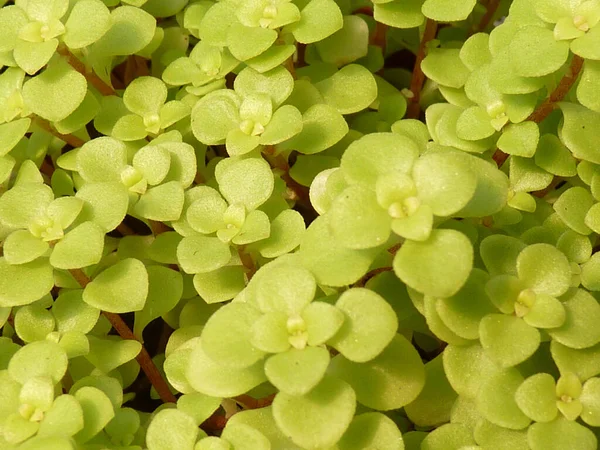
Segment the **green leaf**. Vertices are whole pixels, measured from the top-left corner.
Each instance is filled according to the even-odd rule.
[[[527,440],[527,430],[512,430],[498,426],[484,419],[476,425],[474,432],[474,436],[476,440],[481,446],[481,448],[493,448],[499,450],[530,450]]]
[[[349,129],[346,121],[340,113],[335,110],[332,106],[320,103],[309,107],[304,113],[302,117],[302,128],[300,132],[281,144],[283,148],[287,148],[294,149],[303,154],[313,154],[321,152],[331,147],[341,141],[343,137],[347,134]]]
[[[56,398],[49,410],[45,411],[44,416],[41,422],[37,435],[41,437],[48,436],[58,436],[71,437],[84,428],[84,420],[83,411],[79,403],[75,397],[64,393]]]
[[[52,307],[51,311],[56,322],[56,329],[62,333],[74,332],[87,333],[93,329],[97,322],[99,317],[100,311],[84,302],[82,297],[83,289],[77,289],[75,290],[63,290],[55,300]]]
[[[408,417],[412,422],[421,427],[433,426],[450,421],[451,410],[458,396],[449,383],[444,372],[442,354],[425,365],[426,380],[424,388],[416,399],[404,407]]]
[[[490,358],[503,367],[512,367],[528,359],[537,349],[540,343],[540,332],[526,323],[521,318],[502,314],[490,314],[481,320],[480,325],[480,334],[481,344]]]
[[[519,407],[528,417],[537,422],[549,422],[555,419],[558,413],[556,395],[556,387],[554,378],[550,374],[544,373],[538,373],[528,378],[520,385],[515,394],[515,399]]]
[[[231,258],[231,253],[229,245],[214,237],[207,237],[200,235],[193,235],[195,236],[184,237],[177,247],[177,259],[184,272],[193,274],[210,272],[226,265]]]
[[[600,270],[600,256],[596,256],[594,253],[586,263],[582,265],[581,278],[581,282],[583,286],[590,290],[595,291],[600,290],[600,283],[598,283],[598,273]]]
[[[257,303],[262,312],[280,311],[290,316],[299,314],[313,300],[316,290],[316,286],[315,279],[309,271],[301,267],[281,264],[276,266],[270,266],[264,269],[263,274],[259,279],[255,289]]]
[[[85,386],[76,391],[74,395],[82,408],[84,419],[84,428],[75,435],[75,439],[79,442],[83,443],[89,440],[100,432],[110,421],[114,416],[114,411],[112,403],[106,394],[96,387]]]
[[[50,262],[53,267],[63,269],[75,269],[90,266],[98,263],[101,259],[104,247],[104,231],[100,226],[92,222],[85,222],[70,231],[55,245],[50,258]]]
[[[184,190],[181,184],[177,181],[172,181],[150,188],[143,194],[135,205],[133,209],[134,214],[147,219],[159,221],[171,221],[179,219],[183,209],[184,199]]]
[[[216,173],[216,179],[223,197],[227,200],[229,204],[239,204],[244,205],[249,212],[262,204],[271,196],[274,186],[274,180],[272,172],[268,163],[262,159],[252,158],[240,160],[227,165],[225,169]]]
[[[205,273],[198,273],[194,275],[193,283],[196,290],[203,300],[210,304],[222,302],[230,300],[245,288],[244,268],[241,266],[225,266],[213,271]]]
[[[35,183],[25,183],[14,186],[0,197],[0,221],[5,225],[12,228],[26,228],[37,218],[43,215],[54,197],[52,190],[46,185]]]
[[[459,449],[478,449],[479,447],[475,446],[475,441],[470,430],[468,429],[466,425],[459,423],[448,423],[450,424],[445,424],[429,433],[422,442],[420,448],[423,450]]]
[[[585,223],[586,214],[595,202],[589,191],[585,188],[579,186],[575,186],[563,192],[553,205],[554,209],[565,223],[573,230],[581,234],[587,235],[591,233],[590,229]]]
[[[290,95],[294,87],[294,80],[291,74],[285,68],[281,66],[267,72],[260,73],[249,67],[244,68],[238,75],[234,82],[234,86],[235,92],[244,97],[260,94],[265,94],[270,96],[273,103],[274,110],[285,101]]]
[[[113,231],[122,221],[126,214],[129,202],[127,190],[121,183],[111,182],[106,183],[87,183],[77,191],[76,198],[86,201],[78,221],[93,221],[102,227],[105,232]]]
[[[260,311],[250,304],[242,303],[231,303],[222,307],[210,317],[202,333],[202,347],[206,355],[216,363],[224,367],[230,367],[234,369],[242,369],[250,367],[263,358],[264,353],[252,346],[250,341],[252,324],[261,317]]]
[[[469,71],[459,57],[460,49],[446,48],[438,48],[430,51],[422,62],[422,69],[424,74],[429,78],[441,85],[453,88],[461,88],[465,83],[469,75]],[[446,67],[452,67],[454,70],[447,70]],[[449,0],[441,0],[446,2]]]
[[[181,298],[183,293],[183,280],[182,275],[178,272],[169,268],[161,266],[149,266],[146,268],[148,275],[148,295],[146,301],[142,310],[136,312],[133,331],[136,336],[141,339],[143,329],[153,320],[167,313],[175,307]]]
[[[110,12],[104,3],[99,0],[84,0],[77,2],[71,11],[68,19],[65,23],[65,33],[63,37],[65,43],[69,48],[76,49],[82,48],[92,44],[97,41],[110,29],[112,24]]]
[[[347,181],[351,184],[362,184],[373,189],[379,177],[383,174],[397,172],[408,174],[419,155],[418,147],[410,138],[393,133],[370,133],[351,143],[343,155],[341,161],[341,168]]]
[[[550,448],[558,450],[566,450],[576,442],[577,448],[583,450],[592,450],[596,448],[598,444],[597,439],[592,431],[586,427],[572,421],[567,420],[562,417],[554,421],[546,423],[538,423],[532,424],[528,431],[528,442],[532,450],[542,450]]]
[[[54,285],[53,272],[52,268],[46,258],[41,258],[29,263],[18,265],[10,265],[5,258],[0,258],[0,306],[5,307],[23,305],[29,304],[41,298],[49,292]]]
[[[596,321],[600,319],[600,306],[591,294],[581,289],[576,289],[568,298],[563,300],[563,305],[566,312],[566,318],[564,324],[558,328],[548,329],[547,332],[552,336],[553,340],[572,348],[579,349],[590,347],[600,342],[600,330],[593,325]]]
[[[343,27],[343,17],[338,5],[332,0],[311,0],[301,11],[301,16],[300,21],[292,25],[292,32],[296,40],[302,44],[306,44],[321,41],[339,30]]]
[[[84,357],[99,370],[104,373],[108,373],[113,370],[129,361],[133,360],[140,352],[142,348],[141,342],[131,339],[121,340],[117,339],[99,338],[93,336],[89,336],[89,353]]]
[[[464,110],[458,119],[456,126],[456,130],[457,136],[461,139],[474,141],[487,138],[493,135],[496,131],[492,124],[488,113],[482,108],[478,106],[473,106]]]
[[[314,301],[303,310],[301,316],[306,325],[307,339],[307,344],[313,346],[322,345],[335,335],[341,327],[346,317],[341,309],[327,303],[318,301]]]
[[[160,411],[153,417],[148,426],[146,438],[147,445],[149,450],[165,450],[171,448],[175,448],[183,450],[193,450],[196,441],[198,437],[198,428],[193,418],[184,412],[176,409],[165,409]],[[176,429],[176,433],[171,432]]]
[[[154,36],[156,25],[156,19],[145,11],[139,8],[131,6],[121,6],[111,10],[111,19],[112,25],[110,29],[95,43],[94,48],[102,54],[107,56],[130,55],[138,52],[148,45]]]
[[[394,271],[400,279],[413,289],[431,296],[444,298],[452,296],[464,285],[471,271],[473,263],[473,248],[468,238],[458,231],[449,230],[433,230],[428,240],[422,242],[412,241],[406,241],[394,257]]]
[[[6,6],[3,6],[0,10],[0,52],[8,52],[13,50],[18,40],[19,32],[29,21],[25,11],[17,6],[13,5]]]
[[[572,52],[586,59],[596,60],[600,59],[600,55],[598,52],[598,44],[600,36],[599,29],[596,27],[593,28],[583,35],[584,36],[579,37],[572,42],[570,47]]]
[[[42,42],[30,42],[19,39],[16,43],[13,54],[14,60],[20,68],[30,75],[34,75],[48,63],[54,54],[58,46],[58,39],[52,39]]]
[[[68,363],[67,356],[62,348],[57,344],[53,342],[45,340],[30,343],[22,347],[14,354],[10,360],[8,368],[8,373],[12,379],[23,384],[36,377],[50,377],[54,384],[59,383],[66,372]]]
[[[290,347],[290,341],[292,337],[288,330],[288,315],[279,311],[276,311],[264,314],[251,326],[251,342],[254,347],[266,353],[279,353],[287,351]]]
[[[336,307],[344,313],[345,319],[341,328],[328,343],[335,348],[348,359],[355,362],[365,362],[371,360],[379,355],[393,339],[398,328],[398,319],[392,307],[379,295],[367,289],[361,288],[353,288],[343,293],[336,303]]]
[[[227,46],[233,56],[241,61],[245,61],[261,54],[269,48],[277,40],[277,32],[271,29],[259,27],[248,27],[239,23],[235,23],[228,29],[227,40]]]
[[[422,156],[415,162],[412,173],[418,193],[418,198],[431,208],[434,214],[440,216],[448,216],[453,214],[465,207],[473,197],[476,189],[477,181],[476,176],[470,171],[468,166],[459,158],[452,158],[453,154],[431,153]],[[456,173],[461,173],[460,179],[456,179]]]
[[[45,339],[48,334],[54,330],[55,324],[54,318],[50,312],[44,308],[36,304],[24,306],[18,309],[14,316],[14,327],[16,332],[20,339],[27,343]]]
[[[302,396],[308,394],[323,379],[330,360],[329,352],[326,349],[318,347],[308,347],[301,350],[293,348],[287,351],[270,357],[265,364],[265,373],[270,382],[281,392],[294,396]]]
[[[306,448],[327,448],[335,444],[342,436],[349,426],[354,415],[356,397],[351,387],[346,383],[331,377],[325,377],[314,389],[304,396],[295,396],[282,392],[278,394],[273,402],[273,415],[278,427],[296,444]]]
[[[51,121],[59,121],[70,115],[83,102],[87,89],[87,83],[84,77],[73,69],[65,62],[60,62],[52,65],[41,74],[31,79],[24,84],[22,93],[25,104],[33,113]]]
[[[528,121],[520,123],[508,125],[497,142],[498,148],[508,154],[520,156],[529,158],[535,155],[540,135],[539,129],[536,123],[532,121]]]
[[[85,287],[83,294],[83,300],[88,304],[102,310],[115,313],[122,313],[142,310],[148,294],[148,274],[144,264],[140,261],[132,258],[128,258],[119,262],[104,270]]]
[[[479,343],[476,343],[465,346],[461,345],[450,345],[445,348],[443,355],[444,371],[452,387],[461,397],[474,398],[477,394],[482,383],[500,369],[488,356]]]
[[[423,14],[430,19],[442,22],[448,22],[461,21],[467,19],[470,14],[477,3],[476,0],[470,0],[457,4],[450,0],[426,0],[422,9]]]
[[[372,74],[363,66],[355,64],[345,66],[332,76],[315,84],[327,104],[333,107],[341,114],[350,114],[358,112],[367,108],[377,97],[377,84]]]
[[[327,38],[316,43],[315,45],[319,55],[324,62],[335,64],[339,67],[348,64],[366,56],[368,52],[369,33],[369,29],[365,20],[358,16],[345,16],[343,19],[343,28]]]
[[[530,26],[519,29],[514,36],[510,44],[509,50],[510,60],[517,74],[524,77],[539,77],[550,74],[558,70],[567,60],[569,53],[569,46],[567,42],[555,40],[554,36],[551,30],[544,28],[534,26]]]
[[[553,296],[560,296],[566,292],[570,284],[570,265],[565,255],[554,247],[548,244],[535,244],[527,247],[520,253],[517,259],[517,271],[519,278],[537,293],[541,293]]]
[[[573,103],[561,102],[559,105],[563,113],[564,119],[560,134],[560,139],[576,158],[595,163],[600,165],[600,155],[597,154],[595,143],[595,130],[600,124],[600,113],[590,110],[583,106]]]
[[[538,148],[535,153],[535,164],[548,172],[558,176],[564,176],[568,177],[576,175],[576,162],[571,153],[558,137],[552,134],[545,134],[540,137]]]
[[[231,242],[237,245],[244,245],[259,241],[268,237],[270,233],[270,223],[267,214],[259,210],[254,210],[249,213],[246,218],[243,225],[238,234],[234,236]]]
[[[0,125],[0,156],[3,156],[7,154],[15,147],[28,131],[32,120],[28,118],[24,118],[5,123]]]
[[[5,260],[11,265],[28,263],[44,255],[49,248],[49,244],[45,241],[33,235],[28,230],[17,230],[7,236],[3,246]]]
[[[355,282],[366,273],[369,267],[379,252],[379,248],[360,250],[349,249],[337,244],[330,232],[326,219],[319,217],[309,226],[304,236],[298,253],[301,264],[313,273],[318,283],[330,286],[345,286]]]
[[[358,450],[370,448],[378,448],[384,450],[404,450],[404,442],[398,426],[388,417],[381,413],[373,412],[369,412],[355,416],[349,427],[336,446],[341,450]]]
[[[270,234],[268,238],[264,239],[257,244],[258,250],[263,257],[268,258],[274,258],[290,252],[298,246],[306,228],[303,217],[297,211],[291,210],[283,210],[271,223]]]
[[[255,387],[266,381],[263,367],[264,365],[263,361],[259,361],[255,364],[249,367],[242,369],[235,369],[217,364],[205,354],[200,343],[196,343],[193,347],[186,373],[186,377],[191,386],[199,392],[216,397],[232,397],[243,394]]]
[[[344,380],[350,384],[356,393],[357,401],[370,408],[383,411],[398,409],[414,401],[422,390],[425,383],[425,373],[424,366],[418,353],[409,341],[401,335],[396,335],[382,353],[374,359],[365,363],[357,363],[349,361],[341,355],[335,356],[332,360],[330,367],[331,374]],[[402,385],[402,389],[397,388]]]
[[[374,5],[374,19],[389,26],[402,29],[419,27],[424,22],[425,18],[421,12],[422,4],[422,0],[405,0],[407,1],[397,2],[378,3]]]
[[[386,243],[391,233],[391,218],[387,211],[377,203],[377,198],[374,192],[360,185],[353,185],[344,190],[342,194],[335,199],[328,212],[328,222],[332,233],[336,240],[344,247],[356,249],[363,249],[375,247]]]
[[[486,379],[483,382],[477,396],[477,407],[482,415],[488,420],[494,424],[502,427],[515,430],[519,430],[527,427],[531,421],[527,416],[522,413],[517,404],[515,398],[515,393],[524,380],[516,368],[509,368],[491,375]]]
[[[303,118],[298,109],[291,105],[284,105],[275,111],[264,131],[260,137],[260,144],[265,145],[275,145],[291,138],[301,132],[303,128]]]
[[[76,156],[77,171],[86,181],[91,182],[121,181],[121,174],[127,162],[127,148],[122,142],[110,137],[100,137],[87,142],[77,151]]]
[[[161,106],[165,103],[167,96],[167,89],[165,84],[160,79],[149,76],[144,76],[134,79],[127,87],[123,95],[123,101],[128,110],[143,117],[154,115],[158,115]]]

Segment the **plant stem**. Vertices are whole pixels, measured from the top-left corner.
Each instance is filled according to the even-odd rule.
[[[86,141],[76,136],[69,134],[62,134],[58,132],[55,128],[53,128],[49,121],[46,120],[39,117],[35,117],[34,121],[39,127],[68,144],[75,148],[81,147]]]
[[[386,272],[391,271],[394,269],[391,267],[382,267],[371,270],[355,283],[354,287],[364,287],[369,280],[379,274]]]
[[[87,69],[84,63],[83,63],[64,46],[59,46],[56,52],[64,57],[69,64],[78,72],[82,74],[87,80],[91,84],[104,96],[116,95],[116,91],[108,84],[92,71]]]
[[[535,109],[535,111],[525,120],[533,121],[539,123],[546,119],[554,109],[557,103],[563,100],[576,81],[581,71],[584,60],[579,55],[575,55],[567,72],[563,77],[556,88],[544,102]],[[505,162],[509,155],[497,149],[492,157],[499,167]]]
[[[408,105],[406,118],[418,119],[420,115],[420,104],[421,92],[425,80],[425,76],[421,68],[421,64],[426,55],[427,43],[434,39],[436,35],[438,26],[436,22],[430,19],[427,19],[423,36],[421,40],[414,67],[410,88],[412,95],[412,97],[408,99]]]
[[[141,350],[136,359],[152,385],[156,390],[163,402],[168,403],[176,403],[176,398],[171,392],[167,383],[152,360],[148,352],[142,344]],[[107,318],[113,327],[123,339],[140,341],[135,336],[131,330],[118,314],[102,311],[103,315]],[[87,275],[80,269],[73,269],[69,271],[83,288],[91,281]]]
[[[495,14],[500,4],[500,0],[490,0],[486,8],[486,13],[482,17],[479,23],[475,28],[473,34],[480,32],[483,32],[487,28]]]

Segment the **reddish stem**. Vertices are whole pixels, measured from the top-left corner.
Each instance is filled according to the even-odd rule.
[[[381,268],[374,269],[370,271],[366,274],[358,281],[355,283],[355,287],[364,287],[369,280],[377,275],[386,272],[391,271],[394,269],[391,267],[379,267]]]
[[[474,33],[482,32],[487,29],[487,28],[495,14],[500,4],[500,0],[490,0],[486,7],[486,12],[482,17],[478,25],[474,28]]]
[[[163,402],[168,403],[176,403],[176,398],[171,392],[167,383],[162,376],[146,349],[142,344],[141,352],[136,357],[138,363],[152,385],[156,390]],[[118,314],[102,311],[103,315],[107,318],[113,327],[123,339],[140,341],[135,336],[131,330]],[[87,275],[80,269],[73,269],[69,271],[72,275],[83,288],[91,281]]]
[[[427,43],[434,39],[436,35],[438,26],[436,22],[430,19],[427,19],[424,32],[415,61],[410,88],[413,97],[408,99],[408,105],[406,118],[418,119],[420,115],[420,105],[421,91],[423,87],[425,79],[425,76],[421,68],[421,64],[426,55]]]
[[[101,94],[105,96],[116,95],[115,90],[92,71],[87,69],[84,63],[83,63],[64,46],[59,46],[56,52],[64,57],[69,64],[78,72],[85,76],[88,82],[94,86]]]
[[[556,88],[544,102],[536,108],[536,110],[525,120],[533,121],[536,123],[540,123],[549,116],[554,109],[557,103],[563,100],[576,81],[581,71],[583,65],[584,59],[575,54],[568,71],[563,77]],[[499,167],[505,162],[509,155],[497,149],[492,157]]]
[[[68,144],[75,148],[81,147],[86,141],[76,136],[69,134],[62,134],[52,127],[49,121],[46,120],[39,117],[35,117],[35,122],[39,127]]]

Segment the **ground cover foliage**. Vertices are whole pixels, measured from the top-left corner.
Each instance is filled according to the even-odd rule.
[[[363,450],[597,450],[600,409],[600,1],[589,0],[0,0],[0,439],[0,449],[47,450]]]

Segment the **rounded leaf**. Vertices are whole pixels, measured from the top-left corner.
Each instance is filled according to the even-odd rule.
[[[482,346],[490,358],[503,367],[512,367],[526,360],[536,351],[539,346],[541,338],[538,330],[524,322],[521,318],[502,314],[489,314],[480,321],[480,337]]]
[[[551,245],[542,243],[528,246],[521,252],[517,258],[517,272],[520,280],[537,293],[546,294],[552,296],[559,296],[565,293],[570,286],[571,274],[569,262],[564,254]]]
[[[364,288],[353,288],[344,292],[337,301],[335,306],[344,313],[345,319],[340,330],[336,334],[328,343],[335,348],[348,359],[355,362],[365,362],[373,359],[382,352],[395,336],[398,326],[398,319],[392,307],[380,296],[374,292]]]
[[[550,422],[558,415],[556,392],[556,384],[554,379],[550,374],[544,373],[538,373],[528,378],[520,385],[515,394],[515,399],[519,407],[528,417],[537,422]]]
[[[208,237],[201,235],[193,235],[195,236],[184,237],[177,247],[177,258],[178,262],[184,271],[191,274],[210,272],[226,265],[231,258],[231,251],[229,245],[223,242],[216,237]]]
[[[108,56],[127,55],[137,53],[149,44],[154,36],[156,25],[156,19],[145,11],[140,8],[129,6],[121,6],[111,10],[111,16],[112,26],[95,45],[97,50],[101,53]]]
[[[322,379],[329,364],[330,358],[329,353],[325,348],[319,347],[307,347],[301,350],[293,348],[285,352],[279,353],[268,358],[265,364],[265,373],[269,381],[281,392],[294,396],[301,396],[306,394],[312,390]]]
[[[41,298],[49,292],[54,285],[54,280],[52,267],[46,258],[40,258],[32,262],[18,265],[10,265],[3,256],[0,260],[0,306],[5,307],[24,305],[29,304]]]
[[[35,377],[50,377],[55,384],[60,382],[66,372],[68,362],[66,352],[57,344],[47,340],[42,340],[30,343],[19,349],[11,358],[8,367],[8,372],[12,379],[24,384],[29,380]]]
[[[383,411],[398,409],[410,403],[415,400],[425,385],[425,373],[424,366],[418,353],[409,341],[401,335],[396,335],[392,341],[378,357],[365,363],[356,363],[348,360],[342,355],[338,355],[333,358],[330,366],[331,374],[344,380],[350,384],[356,393],[357,400],[362,404],[370,408]]]
[[[528,429],[528,442],[531,450],[545,450],[550,448],[558,450],[566,450],[571,448],[575,442],[578,450],[593,450],[597,448],[598,442],[596,437],[590,429],[575,422],[560,418],[554,421],[546,423],[535,423]]]
[[[341,450],[361,450],[369,448],[383,450],[404,450],[405,447],[402,435],[395,422],[382,413],[372,412],[356,415],[346,432],[337,444],[337,447]]]
[[[97,41],[111,28],[112,22],[110,12],[106,5],[99,0],[83,0],[76,3],[71,12],[68,19],[65,23],[65,33],[63,37],[65,43],[69,48],[76,49],[85,47]]]
[[[535,26],[527,26],[519,29],[514,36],[509,47],[510,60],[515,71],[519,75],[523,77],[539,77],[550,74],[558,70],[567,60],[569,53],[569,46],[567,42],[555,40],[554,36],[551,30]]]
[[[146,435],[146,442],[149,450],[165,450],[170,449],[193,450],[199,431],[197,425],[192,417],[185,413],[177,409],[163,409],[156,414],[149,423]]]
[[[60,121],[70,115],[83,101],[87,91],[87,82],[84,76],[74,70],[71,66],[64,62],[60,62],[50,66],[42,73],[32,78],[25,83],[22,90],[23,99],[27,108],[37,115],[50,121]]]
[[[290,316],[298,314],[313,300],[316,292],[316,283],[312,274],[307,270],[301,267],[281,264],[282,265],[270,266],[266,267],[255,288],[257,303],[262,312],[267,312],[280,311]]]
[[[53,267],[61,269],[76,269],[90,266],[96,264],[101,260],[104,247],[104,231],[100,226],[92,222],[85,222],[69,231],[55,246],[50,257],[50,263]]]
[[[271,196],[274,186],[274,180],[272,171],[268,163],[262,159],[252,158],[236,161],[229,164],[223,171],[217,171],[216,176],[220,191],[229,204],[240,204],[244,206],[250,211],[261,205]]]
[[[471,271],[473,263],[473,250],[471,242],[465,235],[458,231],[449,229],[433,230],[428,240],[421,242],[407,240],[396,254],[393,265],[396,275],[410,287],[427,295],[444,298],[449,297],[457,293],[467,280]]]
[[[251,344],[251,327],[262,315],[254,306],[246,303],[237,302],[225,305],[212,315],[204,327],[202,334],[202,346],[206,355],[219,365],[236,369],[243,369],[251,366],[263,358],[264,352],[257,349]]]
[[[295,396],[282,392],[277,395],[273,402],[273,415],[278,427],[296,444],[308,449],[328,448],[332,446],[340,439],[351,423],[356,407],[356,396],[352,388],[345,382],[332,377],[325,377],[314,389],[304,396]]]
[[[148,293],[148,273],[143,263],[137,259],[129,258],[123,260],[104,270],[85,287],[83,294],[83,300],[90,305],[102,310],[114,313],[124,313],[143,309]]]
[[[375,79],[369,70],[363,66],[356,64],[351,64],[345,66],[332,76],[315,84],[323,97],[326,103],[334,108],[341,114],[350,114],[358,112],[367,108],[377,97],[377,85]]]

